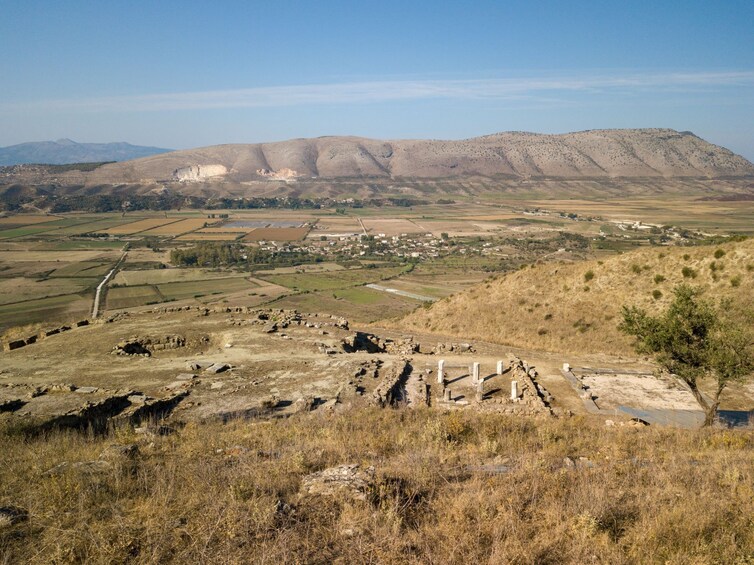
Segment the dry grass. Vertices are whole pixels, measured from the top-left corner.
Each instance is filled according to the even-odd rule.
[[[376,410],[304,415],[285,420],[189,425],[172,435],[145,438],[124,427],[105,438],[65,431],[28,439],[7,427],[0,436],[0,506],[16,505],[29,511],[29,520],[0,530],[0,562],[295,563],[745,563],[754,550],[754,437],[751,432],[608,428],[588,420],[518,419],[467,412]],[[367,501],[298,496],[301,478],[311,472],[346,462],[376,466],[378,483]],[[141,447],[135,460],[117,459],[109,469],[89,474],[73,468],[53,477],[43,472],[59,463],[96,460],[107,445],[133,442]],[[590,461],[578,467],[563,466],[563,457],[583,457]],[[510,470],[495,475],[478,466],[501,463]]]
[[[437,302],[429,309],[420,309],[397,323],[403,328],[455,335],[521,347],[562,352],[629,354],[633,352],[631,339],[617,331],[622,304],[638,305],[651,311],[667,306],[675,286],[683,282],[702,288],[708,298],[731,297],[736,307],[752,306],[754,291],[754,239],[722,245],[685,248],[649,248],[598,261],[537,265],[482,283],[464,292]],[[715,258],[717,249],[725,250],[725,255]]]

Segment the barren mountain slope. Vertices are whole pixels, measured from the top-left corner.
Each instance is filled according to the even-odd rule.
[[[557,135],[511,132],[458,141],[411,140],[383,141],[352,137],[327,137],[248,145],[223,145],[173,152],[128,162],[104,166],[88,174],[87,183],[166,181],[176,180],[195,181],[218,179],[240,182],[273,178],[335,178],[352,177],[437,178],[475,175],[484,176],[509,175],[518,177],[537,176],[576,178],[581,177],[710,177],[754,175],[754,165],[724,148],[713,145],[690,133],[664,129],[639,129],[635,130],[597,130]]]
[[[430,331],[472,339],[480,339],[514,346],[570,353],[589,353],[632,354],[631,340],[617,330],[622,305],[637,305],[652,311],[666,307],[676,285],[684,282],[703,289],[706,298],[731,297],[735,308],[754,305],[754,239],[717,246],[654,248],[628,253],[602,261],[537,265],[487,281],[466,291],[441,300],[428,309],[420,309],[393,324],[408,331]],[[714,257],[718,248],[726,253],[721,257]]]

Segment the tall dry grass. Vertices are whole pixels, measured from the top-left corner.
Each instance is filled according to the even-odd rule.
[[[189,425],[171,435],[146,437],[124,427],[104,437],[64,431],[30,439],[7,425],[0,437],[0,506],[19,506],[29,511],[29,520],[0,529],[0,563],[440,563],[746,563],[754,553],[754,435],[747,431],[609,428],[587,419],[527,419],[476,413],[363,409],[330,416],[314,414],[269,422]],[[377,484],[366,502],[340,497],[300,497],[299,482],[308,473],[346,462],[376,466]],[[62,462],[94,461],[111,444],[138,443],[139,455],[112,459],[112,466],[96,473],[74,468],[49,476],[44,472]],[[578,463],[574,466],[563,465],[565,456]]]
[[[601,261],[536,265],[486,281],[470,289],[437,302],[431,308],[418,310],[394,324],[405,330],[426,331],[461,336],[466,339],[479,339],[518,347],[572,353],[632,354],[632,340],[617,330],[622,305],[636,305],[653,312],[668,306],[675,285],[686,283],[703,289],[708,298],[731,298],[734,308],[751,308],[754,303],[754,239],[721,245],[693,247],[649,248],[623,254]]]

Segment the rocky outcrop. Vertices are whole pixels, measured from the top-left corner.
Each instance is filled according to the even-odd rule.
[[[184,182],[201,181],[218,177],[222,177],[228,173],[228,169],[224,165],[218,164],[212,164],[208,165],[191,165],[179,168],[174,171],[172,176],[174,180]]]

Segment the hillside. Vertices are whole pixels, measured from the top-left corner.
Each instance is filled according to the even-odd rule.
[[[131,145],[123,142],[109,143],[78,143],[68,139],[61,139],[56,141],[29,142],[0,148],[0,166],[23,164],[60,164],[83,163],[110,161],[122,161],[136,159],[170,151],[162,148]]]
[[[439,178],[481,176],[591,178],[632,177],[713,177],[754,175],[754,165],[726,149],[709,143],[689,132],[679,132],[668,129],[629,129],[625,130],[596,130],[557,135],[511,132],[457,141],[419,140],[384,141],[353,137],[327,137],[245,145],[223,145],[173,152],[129,162],[104,166],[88,175],[89,183],[119,182],[170,181],[188,182],[218,180],[241,182],[259,180],[288,181],[297,179],[370,177],[379,178]]]
[[[754,288],[754,239],[716,246],[651,248],[621,255],[602,261],[535,265],[491,280],[435,303],[431,308],[418,310],[394,324],[408,331],[429,331],[472,339],[480,339],[514,346],[562,352],[585,353],[632,354],[631,339],[617,331],[622,304],[635,305],[651,310],[659,310],[670,302],[674,286],[685,282],[703,289],[707,297],[731,297],[736,305],[753,304]]]

